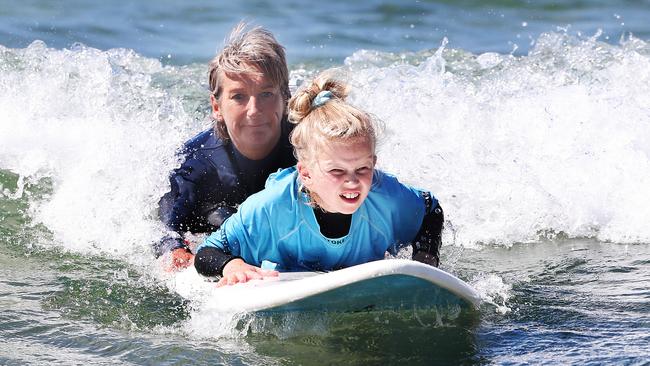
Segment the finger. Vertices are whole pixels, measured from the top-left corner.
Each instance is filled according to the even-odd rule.
[[[246,272],[246,276],[247,276],[249,280],[258,279],[262,279],[263,275],[256,270],[254,269],[253,269]]]
[[[228,277],[228,285],[234,285],[238,283],[239,281],[238,277],[238,273],[233,273],[235,274],[230,274]]]
[[[275,270],[270,270],[262,269],[258,268],[257,271],[260,274],[265,277],[277,277],[279,274],[279,272]]]
[[[217,283],[216,285],[217,289],[219,287],[227,286],[228,285],[228,281],[226,277],[222,277]]]
[[[242,283],[247,282],[248,279],[246,273],[244,272],[238,272],[234,274],[235,283]]]

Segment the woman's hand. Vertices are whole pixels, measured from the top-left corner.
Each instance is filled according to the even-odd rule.
[[[258,267],[247,264],[242,259],[238,258],[232,260],[226,264],[223,270],[223,275],[221,279],[217,284],[217,287],[247,282],[254,279],[261,279],[265,277],[277,277],[279,273],[273,270],[265,270]]]
[[[193,264],[194,259],[194,255],[185,248],[178,248],[171,251],[165,258],[166,263],[165,266],[166,271],[170,272],[174,272],[188,267]]]

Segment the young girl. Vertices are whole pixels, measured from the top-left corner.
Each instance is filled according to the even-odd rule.
[[[376,128],[369,115],[345,102],[347,88],[344,84],[326,76],[319,76],[289,101],[290,119],[296,125],[290,138],[298,161],[296,167],[284,169],[270,176],[263,191],[249,197],[229,219],[199,246],[195,261],[196,270],[204,276],[223,276],[217,285],[228,285],[269,276],[277,276],[278,271],[320,271],[334,270],[384,258],[386,251],[394,254],[405,245],[413,245],[413,259],[438,266],[443,213],[437,201],[430,193],[402,184],[394,177],[375,169]]]

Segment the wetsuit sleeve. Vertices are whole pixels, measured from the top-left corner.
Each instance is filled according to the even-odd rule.
[[[423,196],[426,208],[424,217],[420,228],[413,243],[413,259],[417,261],[438,267],[439,263],[439,250],[442,242],[441,238],[441,234],[444,221],[444,213],[438,202],[434,200],[429,192],[423,192]]]
[[[223,269],[228,262],[236,258],[240,258],[240,233],[243,229],[242,227],[241,212],[228,218],[218,230],[209,235],[197,249],[197,253],[194,261],[197,272],[204,276],[221,276],[223,273]]]
[[[170,235],[167,235],[159,241],[154,243],[153,246],[154,253],[157,258],[163,255],[176,249],[183,248],[188,252],[192,252],[182,238]]]
[[[199,249],[195,257],[194,264],[197,271],[201,275],[209,277],[222,276],[224,267],[232,260],[240,257],[225,253],[220,247],[206,246]]]
[[[183,237],[183,233],[189,229],[190,221],[198,217],[197,206],[197,185],[200,184],[199,180],[202,172],[204,174],[205,168],[196,160],[190,158],[183,163],[180,168],[174,170],[170,177],[170,191],[163,196],[159,202],[159,216],[162,222],[174,233],[164,237],[160,242],[153,244],[154,254],[158,257],[174,249],[183,248],[190,252],[189,248],[185,243]]]

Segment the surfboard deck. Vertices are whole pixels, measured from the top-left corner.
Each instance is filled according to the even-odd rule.
[[[371,262],[327,273],[302,272],[294,273],[282,273],[276,278],[267,278],[215,289],[213,298],[219,300],[211,305],[213,310],[225,312],[250,312],[275,313],[298,312],[351,312],[385,310],[406,310],[453,306],[462,308],[477,309],[480,303],[480,296],[471,286],[447,272],[415,261],[398,259],[391,259]]]

